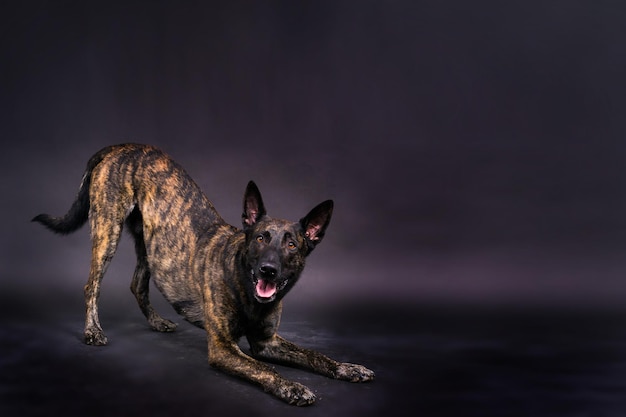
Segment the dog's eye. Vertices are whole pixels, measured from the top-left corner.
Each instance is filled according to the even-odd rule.
[[[263,235],[259,235],[256,237],[256,241],[260,243],[264,241],[264,239]]]
[[[287,246],[288,246],[289,250],[293,250],[292,251],[297,249],[297,245],[294,243],[296,242],[290,241]]]

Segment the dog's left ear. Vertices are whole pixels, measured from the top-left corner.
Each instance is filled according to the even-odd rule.
[[[253,225],[261,219],[266,213],[265,209],[259,189],[253,181],[250,181],[247,186],[244,197],[244,204],[242,218],[244,229]]]
[[[331,218],[334,204],[332,200],[328,200],[321,203],[311,210],[305,217],[300,220],[300,224],[304,231],[309,248],[308,254],[314,249],[316,245],[320,243],[324,235]]]

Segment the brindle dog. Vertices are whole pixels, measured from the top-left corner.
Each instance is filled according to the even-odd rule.
[[[174,331],[176,324],[160,316],[151,305],[148,293],[150,277],[178,313],[191,323],[207,331],[209,362],[212,366],[260,385],[264,390],[289,403],[299,405],[312,404],[317,397],[304,385],[283,378],[273,368],[256,359],[302,367],[333,378],[357,382],[373,380],[374,372],[360,365],[338,362],[319,353],[290,343],[277,334],[283,296],[294,286],[305,265],[305,259],[322,239],[331,218],[333,203],[330,199],[318,205],[297,223],[268,217],[259,190],[253,182],[249,183],[244,195],[243,230],[227,224],[185,170],[159,149],[146,145],[124,144],[102,149],[90,159],[75,201],[66,215],[56,218],[43,213],[33,219],[57,233],[65,234],[75,231],[89,219],[92,239],[92,257],[88,281],[85,287],[86,306],[85,343],[93,345],[105,345],[107,341],[99,322],[97,303],[102,277],[115,252],[124,224],[134,238],[137,262],[131,286],[140,308],[153,329],[163,332]],[[253,358],[243,353],[236,342],[246,335]]]

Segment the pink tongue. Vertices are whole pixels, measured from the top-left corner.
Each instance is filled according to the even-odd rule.
[[[260,278],[256,286],[256,288],[257,293],[260,297],[267,298],[268,298],[274,295],[276,291],[276,284],[271,282],[268,282]]]

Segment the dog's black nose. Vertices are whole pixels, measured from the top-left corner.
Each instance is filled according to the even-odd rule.
[[[272,278],[276,276],[278,271],[277,272],[277,268],[274,265],[270,264],[262,264],[259,269],[260,274],[267,278]]]

